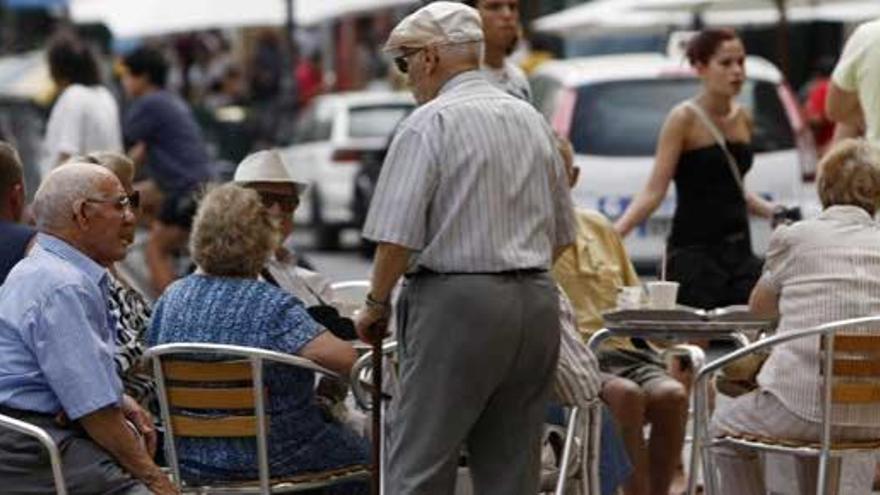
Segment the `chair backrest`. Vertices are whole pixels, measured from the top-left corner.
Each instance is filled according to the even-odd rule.
[[[152,360],[165,432],[165,450],[176,484],[181,485],[179,465],[175,447],[175,437],[200,437],[205,438],[256,437],[261,492],[269,493],[268,432],[268,417],[266,413],[267,392],[263,379],[263,362],[279,363],[317,372],[338,378],[337,374],[319,366],[307,359],[273,351],[250,347],[218,344],[177,343],[160,345],[147,350],[143,358]],[[211,411],[210,415],[184,415],[181,411]]]
[[[831,358],[832,379],[830,400],[834,404],[861,405],[880,403],[880,334],[862,334],[840,333],[833,337],[829,335],[824,336],[822,340],[822,349],[827,351],[827,346],[831,343],[833,351]],[[827,368],[827,364],[823,364],[823,370]]]
[[[58,449],[51,437],[45,430],[24,421],[0,414],[0,428],[6,428],[34,438],[48,451],[55,489],[56,495],[67,495],[66,485],[62,470],[61,457]]]
[[[335,306],[336,306],[342,316],[353,317],[355,311],[362,307],[367,294],[370,289],[370,284],[369,280],[351,280],[332,283],[330,287],[333,292]]]

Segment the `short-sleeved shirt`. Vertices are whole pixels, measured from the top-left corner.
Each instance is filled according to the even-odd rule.
[[[417,251],[415,264],[437,272],[494,272],[526,268],[550,268],[553,250],[573,242],[572,206],[564,166],[551,130],[540,114],[530,105],[501,91],[488,82],[479,71],[466,71],[446,82],[436,98],[417,109],[399,126],[384,163],[364,228],[364,237],[380,242],[389,242]]]
[[[592,210],[575,209],[576,237],[575,245],[565,251],[556,261],[553,268],[553,276],[571,300],[576,312],[579,331],[584,338],[588,338],[596,331],[604,326],[602,312],[613,309],[617,302],[617,294],[620,288],[626,286],[638,286],[640,282],[633,266],[627,255],[623,243],[607,218],[600,213]],[[610,341],[614,346],[631,348],[627,339],[615,338]]]
[[[759,283],[779,294],[780,319],[777,334],[805,329],[836,320],[876,315],[880,313],[880,225],[864,210],[858,207],[837,205],[827,208],[816,218],[777,228],[771,237],[763,275]],[[774,394],[789,411],[809,421],[821,421],[821,399],[820,350],[819,337],[794,340],[774,347],[758,377],[758,385]],[[861,426],[880,424],[880,416],[876,407],[847,406],[835,410],[835,424]]]
[[[157,184],[162,192],[168,194],[181,194],[191,191],[212,178],[212,163],[199,127],[187,104],[178,96],[164,90],[158,90],[140,97],[133,101],[125,113],[123,128],[125,142],[131,146],[139,142],[145,143],[147,151],[146,170],[148,174]]]
[[[45,142],[48,155],[44,173],[58,165],[61,154],[76,155],[99,151],[121,152],[123,147],[118,104],[113,96],[107,89],[100,85],[90,86],[72,84],[63,91],[52,108],[47,125]]]
[[[70,419],[74,420],[107,406],[121,404],[122,385],[114,363],[114,322],[107,305],[108,291],[106,270],[69,244],[58,238],[39,233],[36,245],[28,256],[15,266],[0,291],[0,405],[21,410],[52,414],[64,411]]]
[[[148,345],[181,342],[214,343],[256,347],[295,355],[325,330],[310,317],[300,300],[274,285],[254,279],[219,277],[194,274],[175,282],[165,292],[155,305],[148,338]],[[269,462],[272,476],[284,476],[309,471],[317,471],[366,462],[367,457],[366,442],[340,425],[326,422],[319,412],[314,395],[314,374],[306,370],[284,366],[268,365],[263,379],[268,390],[267,413],[270,419]],[[200,480],[256,479],[257,475],[256,443],[253,438],[180,438],[178,442],[178,453],[184,478]]]
[[[832,82],[845,91],[857,92],[865,116],[866,132],[866,138],[876,143],[880,143],[880,19],[861,24],[853,33],[848,40],[832,75]]]
[[[531,102],[532,98],[531,87],[525,74],[521,68],[509,61],[505,60],[504,65],[501,69],[492,68],[484,65],[481,70],[488,80],[495,86],[511,95],[524,101]]]
[[[12,268],[25,256],[28,245],[36,234],[36,231],[28,226],[15,223],[7,222],[0,220],[0,239],[2,239],[2,244],[0,244],[0,285],[2,285]]]

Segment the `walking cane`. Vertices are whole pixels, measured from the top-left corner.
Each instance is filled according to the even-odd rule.
[[[372,425],[372,466],[371,489],[372,495],[381,495],[381,478],[382,474],[381,463],[383,437],[382,436],[382,386],[383,370],[382,366],[383,358],[383,338],[388,321],[380,321],[373,324],[369,329],[372,351]]]

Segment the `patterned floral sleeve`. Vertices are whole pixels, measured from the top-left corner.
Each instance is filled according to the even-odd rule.
[[[116,322],[116,331],[115,340],[117,348],[114,358],[117,370],[123,382],[126,393],[145,406],[155,398],[155,386],[150,375],[137,368],[145,347],[143,340],[150,321],[151,311],[149,304],[139,292],[128,287],[111,275],[110,279],[110,292],[109,309]]]
[[[279,351],[297,355],[309,342],[326,330],[311,317],[300,300],[285,294],[285,306],[282,318],[285,324],[280,328],[281,332],[273,336],[273,348]]]

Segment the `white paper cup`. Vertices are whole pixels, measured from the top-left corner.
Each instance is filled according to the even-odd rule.
[[[654,281],[646,283],[649,300],[649,306],[653,309],[674,309],[676,305],[679,283],[668,281]]]
[[[617,309],[638,309],[641,307],[642,299],[642,288],[638,286],[629,286],[625,287],[621,287],[617,295]]]

